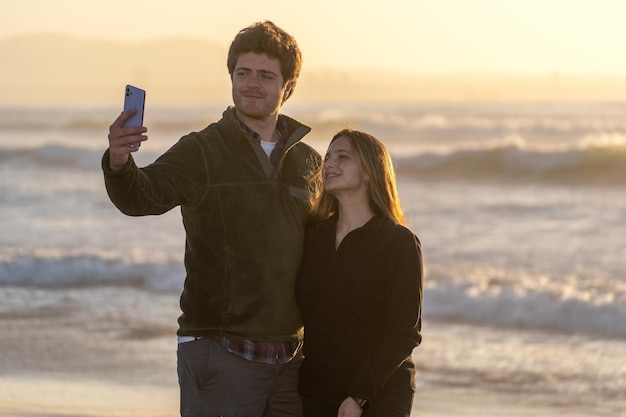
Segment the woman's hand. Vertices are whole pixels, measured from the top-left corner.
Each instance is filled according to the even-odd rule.
[[[340,406],[338,410],[338,417],[361,417],[363,410],[359,404],[351,397],[347,397]]]

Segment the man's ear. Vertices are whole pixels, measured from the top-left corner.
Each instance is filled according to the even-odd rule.
[[[294,83],[295,82],[291,81],[286,84],[285,91],[283,96],[283,100],[286,100],[291,94],[293,87]]]

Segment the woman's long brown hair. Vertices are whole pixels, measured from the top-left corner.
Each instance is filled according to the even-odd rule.
[[[373,135],[360,131],[347,128],[336,133],[328,146],[341,137],[346,137],[351,143],[361,164],[362,168],[369,177],[368,189],[370,206],[375,213],[381,213],[397,224],[407,226],[405,215],[400,203],[396,182],[396,176],[391,157],[385,145]],[[319,169],[314,180],[316,192],[312,197],[311,210],[311,221],[318,222],[330,217],[337,212],[338,203],[336,198],[324,190],[322,178],[322,170]]]

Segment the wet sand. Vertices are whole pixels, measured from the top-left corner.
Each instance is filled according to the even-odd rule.
[[[74,295],[61,291],[46,295],[47,299],[59,297],[54,303],[26,310],[5,311],[0,317],[0,416],[23,417],[112,417],[178,417],[178,392],[176,369],[175,323],[165,326],[166,320],[151,315],[138,293],[126,292],[128,299],[117,307],[108,309],[110,292],[105,288],[88,290]],[[577,416],[611,415],[585,412],[577,406],[552,398],[536,395],[531,398],[514,392],[481,390],[471,386],[441,386],[431,384],[418,373],[418,385],[412,417],[527,416]],[[154,304],[172,304],[171,317],[176,315],[175,295],[145,294]],[[435,347],[425,344],[418,348],[420,357],[433,356]],[[25,296],[35,290],[19,289],[10,297]]]

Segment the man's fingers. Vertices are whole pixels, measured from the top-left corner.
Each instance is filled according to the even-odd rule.
[[[110,129],[117,128],[121,128],[123,127],[125,122],[129,119],[135,114],[137,110],[135,109],[130,109],[130,110],[122,112],[113,123],[110,127]]]
[[[116,135],[112,133],[109,136],[109,141],[110,147],[130,147],[131,144],[135,144],[138,142],[142,142],[148,139],[147,135],[138,134],[128,135]],[[130,127],[126,129],[131,129]]]
[[[144,134],[147,132],[147,128],[142,126],[138,127],[116,127],[113,125],[110,126],[108,137],[110,145],[117,145],[119,140],[127,144],[146,140],[147,136]]]
[[[143,142],[149,138],[145,135],[133,135],[131,136],[126,136],[121,138],[120,145],[123,146],[127,146],[131,148],[138,148],[138,146],[133,146],[139,142]]]
[[[136,112],[135,108],[128,111],[122,112],[110,126],[108,135],[110,156],[109,163],[110,168],[115,171],[122,168],[128,160],[129,154],[139,150],[139,146],[133,146],[139,142],[143,142],[149,138],[145,134],[148,129],[142,126],[136,127],[124,127],[124,123]]]

